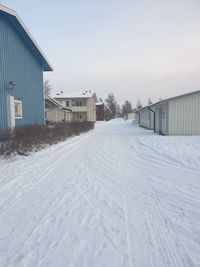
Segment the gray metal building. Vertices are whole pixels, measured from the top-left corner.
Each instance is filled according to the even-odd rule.
[[[166,135],[200,135],[200,90],[174,97],[167,99],[151,105],[151,109],[155,111],[155,131],[161,134]]]
[[[135,119],[138,124],[139,122],[139,125],[148,129],[154,129],[154,113],[155,112],[151,111],[151,106],[146,106],[144,107],[139,109],[135,111],[136,117]]]

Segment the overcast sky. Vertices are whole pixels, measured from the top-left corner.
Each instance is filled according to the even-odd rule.
[[[72,92],[87,89],[94,90],[98,97],[105,99],[109,92],[113,92],[121,105],[127,98],[135,105],[139,97],[144,105],[150,96],[154,102],[160,97],[164,98],[200,89],[200,0],[70,0],[60,0],[56,1],[38,0],[31,1],[23,0],[0,0],[0,3],[16,11],[24,22],[53,66],[55,71],[44,76],[51,80],[55,93],[61,90]]]

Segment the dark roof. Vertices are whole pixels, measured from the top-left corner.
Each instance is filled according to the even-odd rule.
[[[17,32],[30,50],[37,60],[41,65],[42,66],[44,71],[52,71],[53,69],[40,48],[29,31],[26,26],[15,11],[4,6],[0,5],[0,15],[6,16],[6,17],[12,26]]]

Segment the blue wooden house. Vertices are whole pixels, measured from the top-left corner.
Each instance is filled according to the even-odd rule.
[[[10,128],[17,126],[37,124],[44,124],[44,107],[43,84],[43,71],[52,71],[52,68],[25,25],[19,17],[16,12],[1,5],[0,6],[0,130]]]

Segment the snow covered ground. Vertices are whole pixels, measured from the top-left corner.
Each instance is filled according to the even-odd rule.
[[[27,157],[20,157],[10,160],[0,160],[0,267],[37,267],[42,266],[61,267],[65,266],[86,267],[162,267],[166,266],[177,267],[185,267],[200,266],[200,137],[167,137],[155,135],[151,131],[140,128],[133,123],[116,120],[116,121],[97,123],[95,130],[50,147]]]

